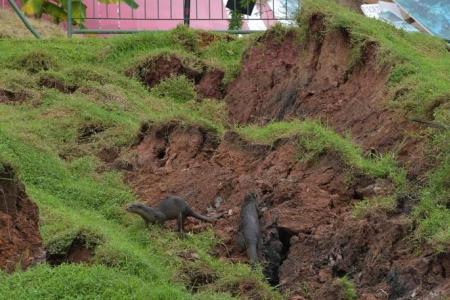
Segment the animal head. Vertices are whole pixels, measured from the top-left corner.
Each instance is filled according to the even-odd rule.
[[[254,201],[255,203],[257,200],[257,194],[254,192],[251,192],[247,193],[244,199],[244,203],[249,203]]]
[[[131,203],[125,210],[131,213],[135,213],[146,219],[147,221],[152,222],[156,222],[157,219],[154,210],[150,207],[142,203]]]

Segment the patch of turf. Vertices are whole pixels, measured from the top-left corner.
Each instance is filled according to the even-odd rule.
[[[192,101],[197,99],[197,92],[196,94],[194,83],[185,76],[181,75],[182,76],[172,76],[162,81],[157,85],[151,89],[151,93],[157,97],[162,98],[170,98],[174,100],[179,103],[183,103],[188,101]]]

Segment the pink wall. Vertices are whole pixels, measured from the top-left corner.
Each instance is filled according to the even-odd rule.
[[[112,29],[135,30],[165,30],[174,28],[179,24],[183,23],[183,0],[167,0],[136,0],[140,8],[133,10],[125,4],[116,5],[114,4],[106,5],[94,0],[84,0],[87,7],[87,19],[86,26],[91,29]],[[228,21],[229,13],[225,6],[226,0],[191,0],[191,16],[190,26],[194,28],[213,30],[224,30],[228,29]],[[273,18],[272,12],[268,6],[265,6],[261,9],[263,18]],[[275,21],[264,21],[265,26],[271,25]],[[249,29],[248,22],[244,22],[244,29]],[[104,18],[100,20],[94,20],[91,18]],[[252,18],[259,18],[259,16],[252,16]],[[146,20],[136,20],[138,19],[148,19]]]
[[[109,30],[113,29],[132,30],[166,30],[171,29],[183,23],[183,0],[136,0],[139,5],[137,9],[133,10],[125,4],[113,4],[107,5],[95,0],[83,0],[87,7],[87,16],[85,24],[88,29],[96,29]],[[225,8],[226,0],[191,0],[191,16],[190,26],[194,28],[210,30],[224,30],[228,29],[229,10]],[[254,13],[251,17],[252,21],[245,21],[242,29],[254,29],[263,30],[275,23],[273,13],[269,5],[261,5],[257,4],[255,8]],[[1,7],[8,7],[8,0],[0,0]],[[260,18],[270,20],[257,20]]]

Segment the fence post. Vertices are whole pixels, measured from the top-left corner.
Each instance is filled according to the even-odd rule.
[[[184,24],[189,27],[190,21],[190,0],[184,0]]]
[[[72,0],[66,0],[68,1],[67,8],[67,32],[68,38],[71,38],[72,36],[73,25],[72,22]]]

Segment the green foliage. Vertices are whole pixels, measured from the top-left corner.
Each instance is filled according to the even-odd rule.
[[[344,292],[344,296],[346,300],[354,300],[358,299],[358,295],[355,287],[353,283],[349,278],[345,276],[337,279],[336,280],[337,284],[342,288]]]
[[[240,30],[242,27],[243,19],[243,15],[241,12],[241,8],[244,9],[250,5],[256,3],[256,0],[237,0],[235,4],[236,4],[236,6],[230,10],[230,17],[231,17],[229,21],[229,30]]]
[[[42,0],[25,0],[21,8],[23,12],[29,16],[40,18],[44,15],[50,16],[55,23],[59,24],[59,23],[67,20],[68,16],[68,0],[58,0],[54,1]],[[84,20],[86,17],[86,10],[87,6],[80,0],[70,0],[72,5],[72,11],[71,15],[74,25],[83,26]],[[123,1],[133,9],[136,9],[139,5],[133,0],[125,0]],[[106,4],[119,3],[119,0],[98,0],[101,2]]]
[[[242,27],[243,21],[243,17],[242,13],[236,10],[231,10],[230,13],[231,17],[229,21],[229,25],[228,29],[231,30],[240,30]]]
[[[157,97],[164,98],[170,98],[174,100],[179,103],[183,103],[188,101],[197,100],[197,95],[193,81],[189,80],[184,74],[180,76],[172,76],[162,81],[157,85],[151,89],[151,93]]]

